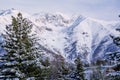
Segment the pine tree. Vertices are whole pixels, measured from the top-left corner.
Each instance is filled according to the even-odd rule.
[[[51,76],[50,80],[71,80],[68,75],[69,75],[70,71],[69,65],[68,64],[61,55],[55,55],[55,57],[53,61],[51,61],[51,74],[50,78]],[[73,66],[73,65],[72,64],[72,66]]]
[[[59,64],[61,64],[58,68],[58,76],[59,80],[70,80],[68,76],[70,72],[70,68],[69,67],[65,61],[63,61]]]
[[[100,65],[96,65],[96,67],[91,68],[92,72],[90,75],[90,80],[106,80],[104,79],[105,77],[105,73],[102,69],[102,66]]]
[[[76,68],[74,74],[74,79],[77,80],[85,80],[84,73],[84,71],[83,64],[80,58],[78,56],[76,60],[75,59]]]
[[[4,44],[3,48],[6,50],[7,54],[3,55],[1,60],[2,60],[3,64],[4,63],[1,67],[1,76],[2,76],[9,78],[19,78],[21,80],[25,80],[26,78],[33,77],[36,79],[38,78],[42,78],[41,73],[42,73],[42,69],[40,68],[40,64],[41,64],[39,59],[40,55],[40,51],[38,47],[39,47],[37,42],[38,40],[35,36],[34,34],[31,34],[31,30],[33,25],[32,24],[28,19],[24,18],[23,18],[21,13],[20,13],[16,16],[18,17],[13,17],[12,15],[12,24],[7,26],[6,25],[6,30],[5,32],[7,33],[3,34],[5,43]],[[44,80],[43,78],[42,80]]]

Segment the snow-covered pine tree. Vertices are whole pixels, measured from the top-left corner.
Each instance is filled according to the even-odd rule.
[[[74,80],[85,80],[84,73],[84,69],[83,64],[80,58],[78,56],[75,61],[76,68],[75,71],[74,76]]]
[[[102,69],[102,66],[101,65],[97,65],[96,67],[91,68],[92,71],[90,75],[90,80],[106,80],[104,79],[105,77],[105,73]]]
[[[12,15],[12,24],[7,26],[6,25],[6,30],[5,32],[7,33],[3,34],[5,43],[4,44],[3,48],[5,49],[7,53],[6,54],[2,56],[1,60],[3,64],[1,66],[1,72],[0,76],[3,76],[5,78],[17,78],[21,80],[23,80],[27,78],[33,77],[34,78],[38,78],[43,80],[45,79],[42,79],[41,72],[42,74],[42,69],[40,67],[40,63],[38,59],[36,58],[39,58],[40,51],[37,45],[37,38],[33,37],[36,35],[31,34],[31,30],[33,25],[31,23],[28,19],[24,18],[23,18],[21,13],[20,13],[16,16],[18,17],[13,17]]]
[[[57,55],[55,56],[56,59],[55,59],[51,62],[51,69],[52,71],[51,71],[51,80],[66,80],[64,79],[64,74],[62,74],[66,72],[67,73],[67,70],[65,70],[66,68],[65,68],[65,61],[64,61],[64,58],[62,56]],[[64,69],[64,70],[63,70]]]

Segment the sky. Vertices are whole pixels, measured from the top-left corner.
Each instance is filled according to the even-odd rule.
[[[120,16],[120,0],[0,0],[0,10],[4,10],[12,8],[24,11],[25,12],[27,12],[31,14],[35,13],[44,12],[49,12],[51,13],[60,12],[67,15],[73,15],[77,14],[84,15],[88,17],[90,17],[98,19],[113,21],[114,20],[120,20],[118,16],[119,14]]]

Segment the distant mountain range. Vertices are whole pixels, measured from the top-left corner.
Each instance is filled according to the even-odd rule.
[[[7,25],[11,23],[11,16],[16,16],[19,12],[22,13],[23,17],[27,18],[32,22],[34,26],[32,30],[32,32],[37,34],[37,35],[40,39],[41,48],[45,50],[47,54],[47,55],[47,56],[51,57],[51,59],[56,55],[58,55],[62,57],[68,61],[73,61],[77,56],[81,57],[83,61],[88,62],[95,61],[95,60],[103,58],[105,53],[109,52],[113,52],[119,49],[117,48],[115,44],[113,44],[113,39],[109,36],[113,36],[115,37],[119,35],[119,32],[115,30],[118,28],[120,28],[120,22],[116,21],[107,21],[99,20],[87,17],[81,16],[83,15],[65,16],[64,14],[60,13],[38,13],[31,15],[27,13],[18,10],[12,9],[8,9],[10,10],[1,10],[0,13],[0,34],[4,33],[5,27],[5,25]],[[49,53],[50,53],[52,54],[48,55]],[[2,41],[2,38],[1,39]]]

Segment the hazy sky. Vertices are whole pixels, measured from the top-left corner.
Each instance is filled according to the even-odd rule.
[[[120,0],[0,0],[0,10],[8,9],[13,8],[24,11],[30,13],[46,12],[50,12],[52,13],[57,12],[61,12],[65,14],[81,14],[86,16],[95,18],[99,19],[108,20],[117,20],[119,19],[118,16],[120,13]]]

